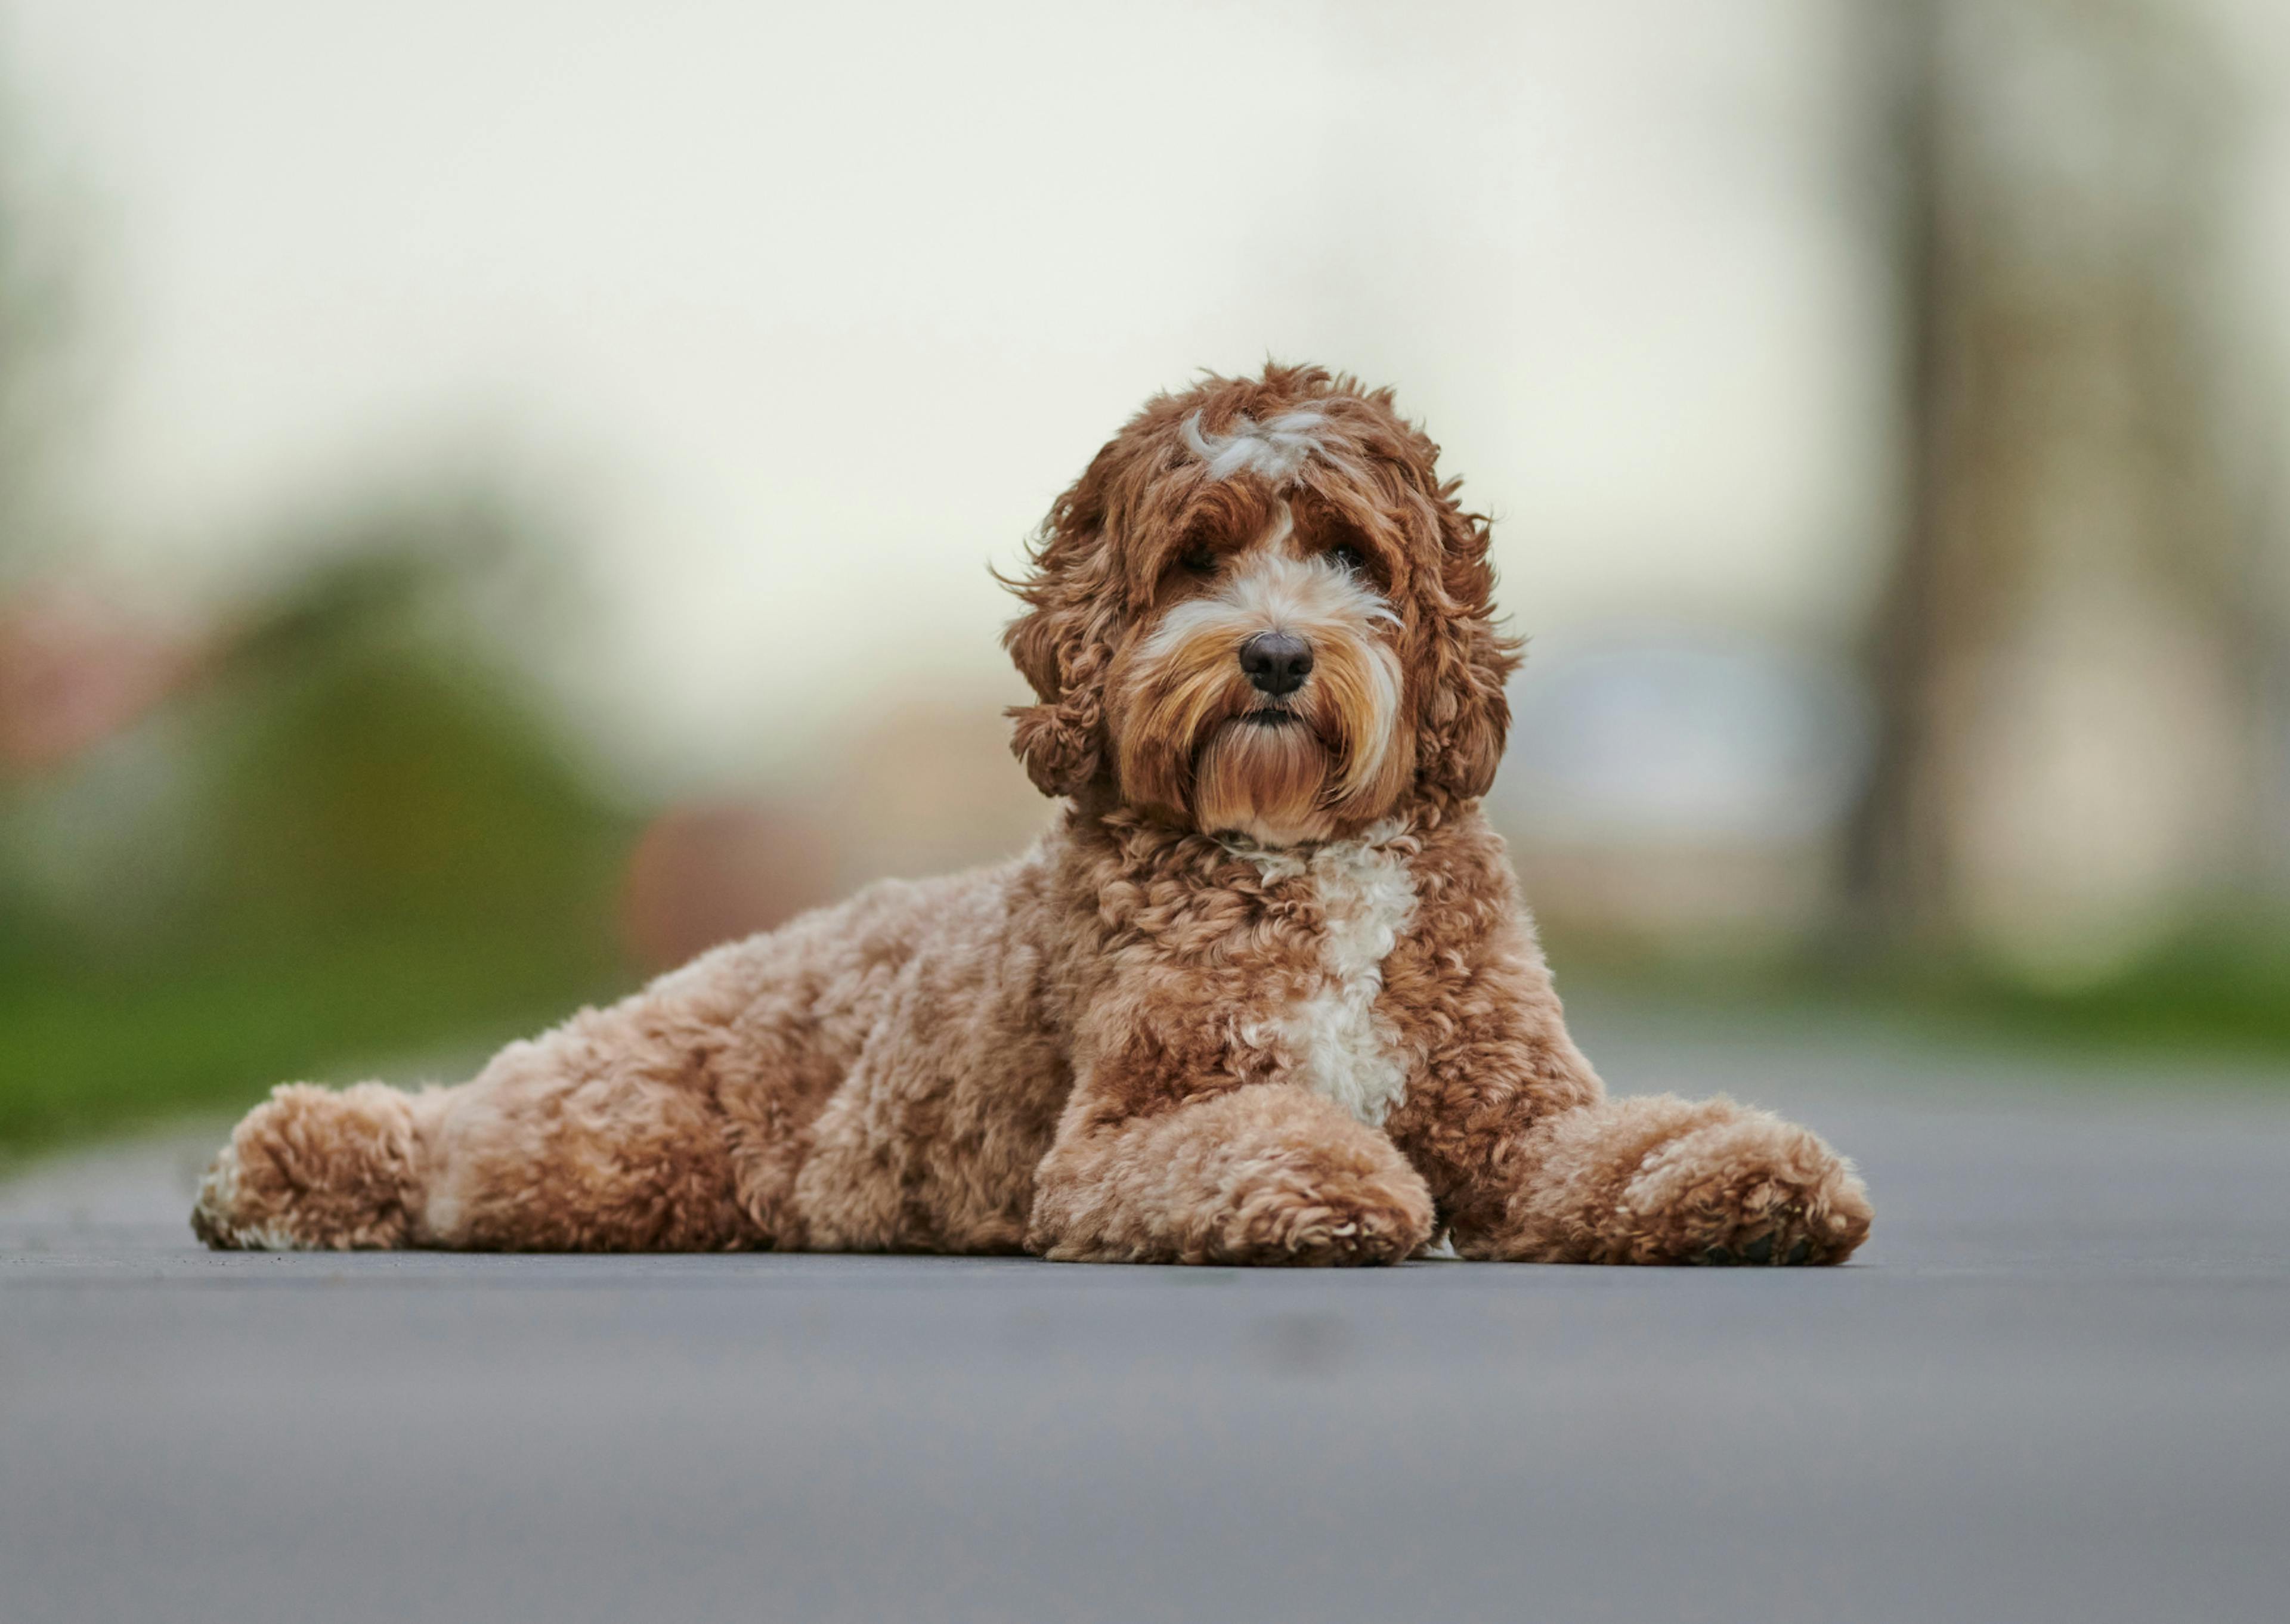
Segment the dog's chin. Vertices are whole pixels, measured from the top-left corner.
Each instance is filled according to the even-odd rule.
[[[1193,821],[1205,834],[1239,836],[1266,845],[1285,845],[1326,837],[1334,823],[1323,804],[1333,764],[1330,749],[1314,729],[1293,713],[1269,708],[1237,716],[1217,725],[1197,755],[1193,795]]]

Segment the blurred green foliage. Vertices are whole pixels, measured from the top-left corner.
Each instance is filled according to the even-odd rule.
[[[1784,1022],[1799,1013],[1859,1016],[1956,1040],[2038,1045],[2062,1055],[2181,1055],[2201,1061],[2290,1060],[2290,918],[2224,905],[2204,915],[2158,947],[2100,977],[2071,985],[2039,985],[1967,951],[1910,950],[1851,939],[1766,944],[1764,950],[1745,950],[1739,941],[1660,942],[1577,926],[1545,932],[1546,948],[1565,988],[1587,991],[1604,1003],[1737,1012]]]
[[[2290,922],[2227,912],[2197,922],[2111,976],[2073,987],[2038,987],[1971,962],[1900,963],[1846,982],[1842,989],[1863,1000],[1875,998],[2013,1036],[2090,1048],[2166,1050],[2191,1053],[2290,1056]]]
[[[471,1054],[565,1014],[626,979],[615,943],[614,892],[631,826],[592,788],[469,623],[474,574],[499,569],[505,528],[499,516],[449,506],[371,521],[345,554],[274,596],[168,701],[59,771],[0,783],[0,1149],[22,1148],[187,1108],[249,1105],[272,1083],[410,1056]]]

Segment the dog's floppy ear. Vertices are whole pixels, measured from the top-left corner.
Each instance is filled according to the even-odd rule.
[[[1022,580],[1005,581],[1029,607],[1005,629],[1004,644],[1041,702],[1011,708],[1013,749],[1038,789],[1049,796],[1076,795],[1104,769],[1103,689],[1121,592],[1101,532],[1102,513],[1080,499],[1078,487],[1059,500],[1031,552],[1032,572]]]
[[[1421,707],[1421,778],[1461,799],[1477,799],[1489,789],[1504,751],[1509,719],[1505,684],[1520,663],[1519,643],[1498,629],[1493,619],[1493,572],[1486,558],[1489,540],[1485,517],[1463,512],[1453,496],[1459,482],[1440,485],[1434,505],[1440,541],[1440,569],[1424,583],[1427,598],[1428,675]]]

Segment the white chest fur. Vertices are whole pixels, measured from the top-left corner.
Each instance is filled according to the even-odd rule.
[[[1252,851],[1248,853],[1268,880],[1301,879],[1309,886],[1325,921],[1316,979],[1308,994],[1291,1004],[1276,1020],[1277,1032],[1301,1070],[1305,1083],[1372,1127],[1381,1124],[1404,1095],[1408,1075],[1395,1028],[1373,1009],[1383,983],[1383,963],[1414,916],[1418,898],[1404,854],[1390,845],[1400,830],[1381,826],[1356,840],[1329,843],[1301,851]],[[1243,1034],[1260,1043],[1273,1034],[1259,1030]]]

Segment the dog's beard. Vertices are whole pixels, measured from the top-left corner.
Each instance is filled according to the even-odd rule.
[[[1309,684],[1286,700],[1270,701],[1252,688],[1235,660],[1236,628],[1221,627],[1152,648],[1117,679],[1112,725],[1124,797],[1188,822],[1205,834],[1237,834],[1275,846],[1321,839],[1382,814],[1413,774],[1412,735],[1399,724],[1400,677],[1396,654],[1373,638],[1325,627],[1315,628],[1316,663]]]
[[[1261,721],[1245,716],[1218,724],[1200,749],[1196,766],[1191,807],[1197,827],[1213,833],[1239,833],[1269,845],[1325,838],[1334,824],[1326,796],[1331,755],[1317,735],[1301,720]]]

